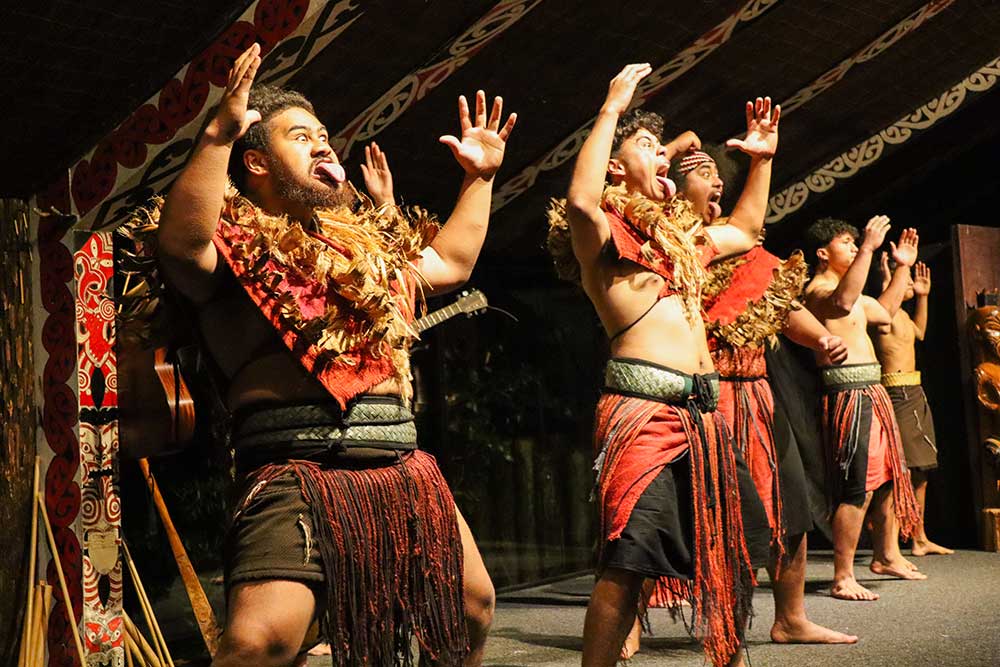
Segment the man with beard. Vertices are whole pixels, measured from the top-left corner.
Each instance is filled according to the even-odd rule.
[[[924,520],[928,479],[928,471],[937,467],[937,447],[932,414],[921,384],[921,374],[916,368],[915,340],[924,341],[928,319],[928,300],[931,284],[930,269],[920,261],[914,267],[915,278],[911,280],[904,295],[904,302],[917,299],[913,319],[903,307],[893,316],[891,325],[879,327],[874,338],[877,355],[882,367],[882,382],[891,398],[901,437],[907,466],[910,471],[915,495],[919,508],[919,522],[912,538],[912,554],[916,556],[953,554],[952,550],[932,542],[926,534]],[[882,252],[880,265],[883,291],[887,290],[891,282],[892,273],[887,252]]]
[[[642,599],[646,580],[654,581],[654,592],[677,605],[686,598],[693,607],[692,631],[703,641],[708,659],[716,666],[742,663],[740,649],[752,597],[752,562],[766,560],[769,533],[763,506],[741,517],[739,495],[756,495],[741,457],[732,447],[723,421],[714,418],[718,387],[700,316],[700,297],[705,265],[712,260],[748,251],[756,241],[766,209],[772,157],[776,147],[779,110],[762,98],[747,104],[747,137],[733,143],[753,158],[747,185],[729,223],[707,231],[685,203],[671,199],[675,187],[666,177],[670,156],[701,144],[690,131],[666,145],[661,144],[662,118],[639,110],[626,114],[638,82],[652,71],[648,64],[627,65],[614,79],[593,128],[578,156],[564,209],[557,203],[550,212],[549,246],[563,277],[578,276],[611,340],[611,355],[596,416],[595,450],[601,541],[598,557],[598,578],[590,599],[584,627],[583,666],[616,664]],[[614,184],[605,189],[606,174]]]
[[[823,385],[822,426],[827,456],[828,491],[831,501],[834,550],[834,581],[830,592],[834,598],[857,601],[872,601],[880,597],[860,584],[854,576],[853,562],[865,515],[871,507],[873,547],[872,571],[905,579],[925,579],[901,555],[897,539],[898,531],[908,536],[917,526],[917,509],[891,403],[881,382],[881,371],[867,327],[889,325],[899,309],[910,278],[910,268],[917,258],[918,238],[914,229],[904,229],[898,245],[890,244],[897,267],[886,290],[877,300],[862,294],[870,268],[872,255],[883,242],[890,225],[887,216],[875,216],[868,222],[860,248],[854,243],[860,232],[848,223],[828,218],[817,221],[806,232],[807,245],[813,250],[817,264],[815,276],[806,288],[805,306],[834,334],[841,337],[849,349],[846,363],[837,367],[827,353],[815,353]]]
[[[786,260],[780,260],[763,248],[763,228],[757,245],[748,253],[711,264],[703,292],[704,316],[713,363],[720,374],[719,413],[725,417],[737,448],[742,452],[766,510],[771,528],[771,557],[768,566],[776,612],[770,635],[777,643],[855,643],[858,637],[837,632],[811,622],[806,615],[804,600],[806,560],[806,533],[813,527],[806,495],[805,472],[794,441],[785,436],[790,429],[775,428],[775,404],[767,372],[764,350],[779,332],[794,342],[826,356],[836,365],[847,359],[847,349],[840,338],[832,334],[798,303],[809,271],[801,252],[795,252]],[[670,174],[682,196],[689,201],[707,225],[725,224],[721,208],[724,185],[715,156],[722,151],[709,147],[688,152],[672,165]]]
[[[353,190],[310,103],[298,93],[265,86],[250,89],[261,58],[256,43],[236,60],[217,111],[163,205],[158,235],[160,258],[168,281],[197,307],[203,340],[228,381],[226,401],[233,414],[233,441],[242,491],[227,538],[226,573],[229,614],[214,665],[288,665],[294,660],[315,617],[320,616],[331,643],[334,665],[409,665],[411,640],[415,635],[422,653],[436,665],[480,664],[494,601],[493,588],[470,532],[432,458],[417,448],[409,397],[408,350],[419,292],[439,293],[462,285],[473,268],[487,229],[493,182],[516,116],[501,126],[501,99],[496,97],[488,119],[485,93],[478,91],[473,120],[464,97],[458,100],[462,137],[441,137],[466,173],[454,211],[442,229],[422,211],[405,212],[386,202],[378,208]],[[226,187],[231,175],[240,192]]]

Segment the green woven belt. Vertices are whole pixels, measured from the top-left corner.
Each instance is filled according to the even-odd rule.
[[[846,385],[863,385],[880,383],[882,375],[880,364],[876,363],[857,364],[842,366],[827,367],[821,368],[821,379],[824,387],[829,388]]]
[[[611,392],[627,394],[673,404],[683,404],[691,397],[695,390],[695,381],[693,376],[678,372],[637,360],[610,359],[605,370],[605,389]],[[718,400],[719,384],[718,374],[714,373],[705,377],[709,384],[711,395],[707,397],[711,406]]]
[[[417,434],[412,412],[396,399],[374,400],[380,397],[355,402],[343,415],[335,405],[309,405],[262,409],[247,416],[240,424],[235,437],[236,444],[240,447],[285,443],[310,443],[337,442],[346,445],[353,443],[381,443],[416,446]]]

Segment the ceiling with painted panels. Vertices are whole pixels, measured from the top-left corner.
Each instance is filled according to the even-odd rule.
[[[461,176],[438,136],[457,131],[455,98],[481,88],[504,97],[506,111],[518,111],[519,121],[497,180],[496,209],[484,259],[489,263],[510,255],[541,260],[545,202],[564,193],[575,154],[614,74],[627,62],[649,61],[655,70],[639,92],[645,107],[664,114],[672,131],[693,128],[707,141],[720,142],[741,131],[743,102],[750,96],[769,95],[785,104],[780,151],[775,161],[773,194],[789,193],[773,205],[772,216],[782,227],[835,201],[856,201],[842,193],[878,187],[871,174],[893,181],[892,191],[906,192],[907,179],[878,166],[912,152],[924,175],[975,154],[976,147],[993,141],[997,132],[981,122],[972,130],[960,119],[982,116],[975,109],[995,106],[995,61],[1000,55],[1000,4],[989,0],[849,0],[697,0],[684,4],[626,0],[612,3],[544,0],[384,1],[336,3],[351,16],[343,31],[294,74],[288,84],[308,94],[340,146],[352,178],[360,180],[357,162],[363,145],[374,139],[388,152],[401,198],[447,215]],[[41,0],[27,7],[0,9],[0,74],[13,92],[0,142],[4,160],[3,194],[27,196],[70,167],[249,9],[260,12],[310,5],[306,0],[197,3],[120,3]],[[897,121],[911,117],[911,127],[901,129]],[[873,142],[881,133],[895,142]]]

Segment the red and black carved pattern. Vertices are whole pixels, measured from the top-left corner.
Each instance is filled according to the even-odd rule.
[[[48,355],[42,374],[42,429],[53,456],[44,476],[44,499],[69,591],[71,607],[77,619],[82,613],[81,549],[73,525],[80,511],[81,495],[76,479],[79,463],[79,446],[75,426],[78,419],[78,406],[75,392],[70,382],[76,383],[75,298],[68,285],[73,277],[73,256],[62,240],[74,219],[48,215],[39,221],[39,265],[41,300],[46,314],[41,337],[42,345]],[[56,587],[48,628],[48,647],[51,665],[74,665],[77,661],[71,632],[67,621],[63,596],[60,588]],[[57,581],[54,561],[50,559],[46,567],[48,581]]]
[[[106,198],[113,190],[120,165],[127,168],[136,168],[145,163],[148,155],[147,146],[162,144],[170,140],[178,130],[194,120],[202,110],[208,98],[212,86],[226,86],[228,72],[235,59],[256,40],[260,42],[264,54],[298,27],[307,12],[310,0],[258,0],[253,22],[237,21],[219,36],[215,42],[190,62],[181,79],[175,78],[168,82],[161,91],[156,104],[146,104],[139,108],[110,135],[100,142],[90,159],[81,160],[73,170],[71,192],[78,216],[83,216]]]
[[[80,411],[79,445],[81,469],[82,499],[80,514],[81,535],[106,535],[120,526],[120,507],[115,476],[118,451],[117,368],[114,346],[116,312],[112,292],[114,265],[110,232],[93,233],[75,254],[77,343],[78,349],[78,380]],[[87,551],[83,555],[84,641],[87,655],[114,656],[124,650],[124,635],[119,631],[121,619],[121,563],[118,559],[109,570],[99,571],[90,560],[95,555]]]

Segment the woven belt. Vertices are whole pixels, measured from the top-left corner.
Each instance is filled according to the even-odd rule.
[[[719,377],[717,373],[702,375],[691,375],[680,372],[642,360],[622,358],[610,359],[606,368],[604,388],[606,392],[617,393],[677,405],[683,405],[689,400],[695,400],[702,412],[713,412],[717,405],[719,393]]]
[[[881,379],[881,367],[878,363],[856,364],[820,368],[822,385],[827,389],[839,389],[866,386],[879,383]]]
[[[240,420],[233,442],[240,448],[279,444],[323,446],[336,449],[352,446],[381,447],[388,449],[407,450],[416,448],[417,436],[413,414],[398,397],[371,396],[361,398],[344,413],[334,404],[307,405],[260,409]]]
[[[881,378],[881,382],[884,386],[889,387],[921,386],[921,375],[920,371],[913,371],[911,372],[899,372],[883,374]]]

